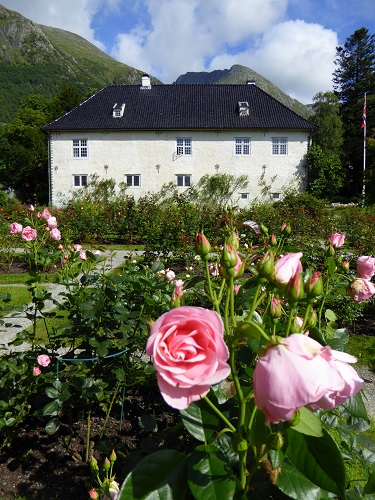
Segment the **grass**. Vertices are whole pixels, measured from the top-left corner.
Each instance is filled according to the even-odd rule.
[[[349,349],[350,354],[356,357],[359,365],[363,366],[367,366],[371,368],[375,368],[375,336],[362,336],[351,335],[347,345]]]
[[[31,295],[25,286],[16,286],[15,287],[5,288],[0,287],[0,302],[2,309],[5,306],[12,306],[13,308],[23,306],[21,305],[30,303],[31,299]],[[3,299],[10,293],[10,301]]]

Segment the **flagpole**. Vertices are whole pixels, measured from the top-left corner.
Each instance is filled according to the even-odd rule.
[[[365,204],[365,184],[366,162],[366,137],[367,115],[367,109],[366,94],[367,94],[365,91],[364,98],[364,104],[363,111],[362,124],[364,132],[363,145],[363,178],[362,197],[362,201],[363,207]]]

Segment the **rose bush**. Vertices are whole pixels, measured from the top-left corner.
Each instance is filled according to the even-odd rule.
[[[227,363],[229,352],[223,338],[223,324],[221,318],[216,312],[197,307],[183,306],[163,314],[152,326],[146,349],[147,354],[153,357],[153,362],[157,372],[158,384],[162,395],[166,402],[176,409],[185,409],[194,401],[198,401],[206,395],[210,389],[211,385],[217,384],[228,376],[231,370]]]

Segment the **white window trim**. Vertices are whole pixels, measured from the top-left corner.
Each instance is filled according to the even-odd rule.
[[[272,137],[271,147],[271,151],[272,155],[277,156],[287,156],[288,154],[288,138],[286,137]],[[284,147],[285,145],[285,152],[281,152],[281,148]],[[276,146],[277,148],[277,153],[275,150]]]
[[[246,192],[242,193],[238,193],[240,194],[240,199],[245,200],[249,200],[250,196],[250,193]]]
[[[234,144],[234,156],[250,156],[251,154],[251,138],[249,137],[235,137]],[[244,153],[245,146],[248,146],[249,153]],[[237,147],[240,147],[241,151],[242,152],[237,152]],[[243,142],[248,140],[248,143]]]
[[[141,174],[125,174],[125,183],[128,187],[135,188],[140,188],[141,186]],[[134,178],[137,177],[139,178],[139,185],[134,185]],[[128,184],[128,177],[131,177],[132,179],[132,184]]]
[[[89,175],[87,174],[73,174],[72,177],[72,182],[73,188],[78,189],[82,188],[88,185],[89,181]],[[80,182],[79,185],[76,185],[75,183],[75,179],[78,178],[79,178]],[[86,177],[86,184],[82,184],[82,178],[85,177]]]
[[[88,140],[84,138],[80,138],[82,139],[73,139],[72,142],[72,158],[77,160],[88,159],[89,155],[88,142]],[[79,153],[77,157],[74,153],[74,149],[78,149]],[[82,156],[82,150],[86,148],[86,156]],[[75,141],[76,143],[78,140],[78,145],[75,145]],[[85,142],[85,144],[84,145],[81,143]]]
[[[179,188],[186,188],[191,186],[192,182],[192,175],[190,174],[176,174],[176,186]],[[179,185],[178,183],[178,179],[180,176],[183,180],[183,185]],[[186,183],[186,179],[189,178],[189,182],[188,186]]]
[[[192,139],[188,137],[177,137],[176,140],[176,152],[177,156],[191,156],[192,154]]]

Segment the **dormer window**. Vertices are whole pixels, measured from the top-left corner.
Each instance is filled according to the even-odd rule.
[[[125,105],[124,103],[120,105],[116,103],[113,107],[113,117],[116,118],[120,118],[122,117],[124,113]]]
[[[238,102],[239,115],[242,116],[248,116],[249,114],[249,106],[248,102]]]

